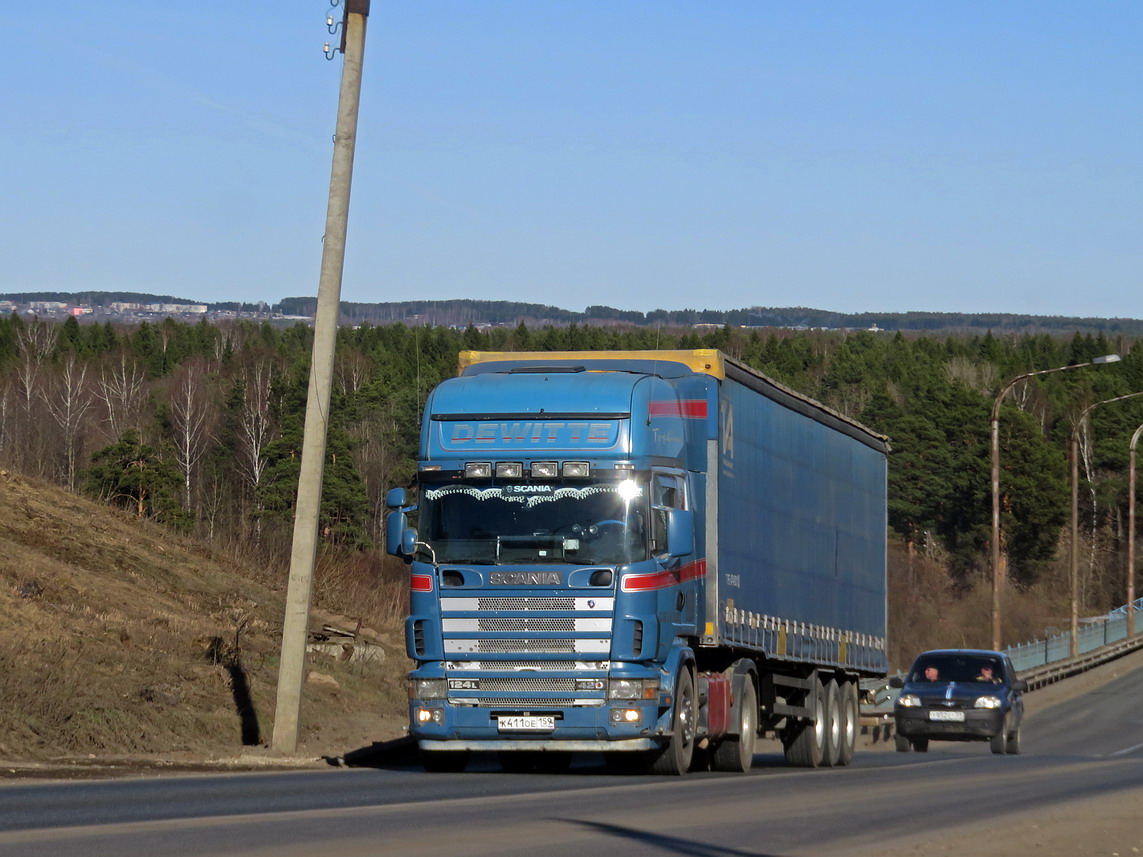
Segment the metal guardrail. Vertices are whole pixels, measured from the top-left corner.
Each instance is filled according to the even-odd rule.
[[[1127,636],[1126,604],[1104,616],[1087,620],[1077,635],[1077,656],[1071,657],[1071,632],[1065,632],[1029,642],[1008,647],[1005,651],[1009,656],[1019,676],[1028,683],[1030,691],[1078,674],[1136,650],[1143,649],[1143,635]],[[861,681],[861,723],[863,727],[883,727],[891,723],[893,707],[898,691],[889,686],[887,678]],[[1143,611],[1143,597],[1135,602],[1136,611]]]
[[[1039,640],[1008,647],[1006,651],[1018,673],[1070,658],[1071,644],[1071,633],[1068,631]],[[1127,639],[1126,604],[1104,616],[1086,620],[1077,633],[1077,653],[1081,655],[1109,646],[1116,642]],[[1143,602],[1143,597],[1135,602],[1135,608],[1139,611]]]

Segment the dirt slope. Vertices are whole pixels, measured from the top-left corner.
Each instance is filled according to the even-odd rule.
[[[261,750],[271,738],[286,577],[258,569],[243,568],[214,554],[201,544],[12,472],[0,471],[0,760],[13,762],[65,758],[147,756],[178,760],[221,759]],[[384,661],[365,662],[312,654],[303,710],[300,756],[339,755],[374,742],[398,737],[404,721],[404,660],[399,629],[372,628],[371,616],[364,619],[359,639],[379,644]],[[354,630],[358,620],[316,613],[316,627],[329,623]]]

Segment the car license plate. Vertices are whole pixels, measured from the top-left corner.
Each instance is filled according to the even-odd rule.
[[[498,716],[497,721],[499,731],[553,731],[555,727],[555,716]]]
[[[929,714],[929,719],[933,721],[964,722],[965,718],[964,712],[960,711],[932,710]]]

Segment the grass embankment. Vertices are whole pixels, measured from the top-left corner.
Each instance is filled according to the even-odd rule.
[[[0,758],[10,760],[98,757],[153,756],[189,761],[229,757],[267,744],[272,734],[286,570],[228,559],[203,544],[48,485],[0,470]],[[350,615],[315,609],[314,625],[359,631],[358,640],[379,645],[385,656],[381,662],[311,654],[302,715],[301,755],[335,755],[399,735],[404,721],[404,657],[398,621],[405,587],[381,581],[378,569],[344,567],[319,569],[315,608],[351,604]]]

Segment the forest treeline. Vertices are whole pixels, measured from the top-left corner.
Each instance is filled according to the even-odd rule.
[[[908,335],[901,333],[722,328],[712,330],[576,325],[540,329],[416,327],[399,324],[345,327],[339,330],[320,534],[329,548],[353,553],[380,543],[385,490],[412,481],[421,407],[430,388],[456,371],[459,350],[568,350],[716,348],[890,437],[889,525],[909,553],[940,562],[955,586],[970,587],[988,573],[991,524],[989,415],[997,391],[1019,374],[1088,362],[1098,356],[1118,352],[1121,362],[1046,374],[1017,383],[1005,401],[1000,418],[1002,513],[1010,580],[1030,588],[1059,571],[1070,537],[1069,440],[1077,434],[1084,610],[1101,611],[1123,603],[1129,441],[1143,419],[1143,397],[1098,406],[1080,426],[1076,419],[1088,405],[1143,390],[1143,344],[1102,334]],[[13,315],[0,319],[0,465],[46,479],[215,542],[287,553],[301,448],[313,330],[302,323],[285,329],[255,322],[141,324],[132,326],[29,320]]]

